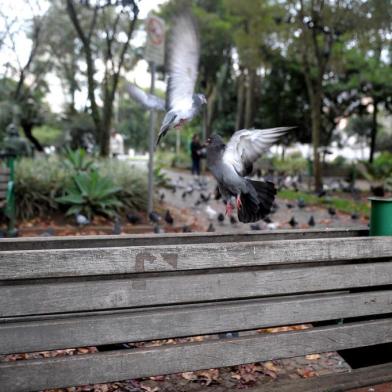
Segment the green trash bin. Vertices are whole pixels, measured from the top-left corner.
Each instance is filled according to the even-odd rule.
[[[370,233],[370,236],[392,236],[392,198],[384,198],[372,197],[368,199],[371,201]]]

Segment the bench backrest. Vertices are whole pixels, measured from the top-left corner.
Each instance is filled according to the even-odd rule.
[[[383,343],[392,341],[392,254],[392,237],[366,237],[367,230],[298,231],[259,234],[225,235],[135,236],[69,239],[65,238],[8,240],[0,242],[0,353],[14,353],[128,342],[142,342],[160,339],[214,334],[230,331],[246,331],[275,326],[331,321],[328,325],[297,331],[277,333],[250,333],[245,336],[221,340],[206,338],[202,341],[64,357],[35,359],[0,364],[0,383],[8,391],[26,391],[119,380],[260,361]],[[334,322],[344,317],[345,323]]]

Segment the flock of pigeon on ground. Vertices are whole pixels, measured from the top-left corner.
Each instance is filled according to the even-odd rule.
[[[215,232],[218,226],[222,226],[227,223],[235,227],[238,226],[239,221],[235,216],[222,213],[213,207],[215,200],[223,200],[218,185],[213,192],[208,186],[208,177],[193,178],[191,181],[187,181],[181,174],[174,180],[169,183],[169,190],[160,192],[159,201],[163,205],[166,200],[166,195],[171,193],[187,203],[190,207],[203,213],[206,217],[208,221],[208,225],[207,232]],[[287,224],[294,228],[305,224],[311,228],[317,226],[320,222],[316,221],[317,214],[308,216],[305,222],[303,215],[299,211],[306,211],[308,206],[303,198],[299,197],[294,201],[289,201],[278,203],[274,201],[271,206],[269,213],[261,219],[261,222],[254,222],[249,224],[249,230],[273,230],[278,228],[280,224]],[[165,233],[165,228],[174,228],[185,233],[193,231],[191,225],[177,223],[169,209],[162,215],[155,211],[149,214],[149,221],[153,224],[155,233]],[[295,191],[300,191],[304,184],[296,177],[288,176],[274,178],[280,189],[289,189]],[[336,191],[343,191],[348,192],[349,185],[338,181],[334,181],[318,196],[327,202],[330,194]],[[136,224],[142,223],[142,218],[137,212],[132,212],[127,215],[128,222],[135,225]],[[337,213],[334,207],[326,205],[324,214],[331,219],[338,219]],[[274,214],[280,209],[288,214],[286,222],[279,222],[274,219]],[[359,213],[353,212],[350,218],[354,221],[359,219]],[[256,170],[255,178],[259,177]]]
[[[255,223],[268,215],[272,207],[276,193],[274,183],[267,181],[255,181],[247,177],[253,172],[253,164],[263,153],[292,127],[280,127],[271,129],[257,130],[250,130],[246,129],[235,131],[227,145],[219,135],[213,133],[206,141],[207,166],[217,181],[219,191],[226,205],[226,214],[231,217],[236,206],[238,221],[245,223]],[[145,92],[135,85],[128,85],[128,91],[131,97],[141,104],[147,109],[163,111],[167,108],[158,136],[157,145],[170,129],[179,128],[199,114],[203,105],[207,103],[206,96],[194,92],[198,74],[198,68],[200,52],[200,45],[197,27],[193,18],[189,13],[183,13],[175,18],[168,45],[168,83],[166,105],[163,99]]]

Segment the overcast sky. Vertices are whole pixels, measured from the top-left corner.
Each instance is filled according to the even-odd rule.
[[[33,12],[26,0],[0,0],[0,12],[8,16],[10,21],[16,17],[21,21],[30,19],[32,12],[35,14],[45,12],[49,5],[48,0],[41,0],[31,1],[32,6],[34,7]],[[7,62],[14,64],[19,60],[23,66],[27,60],[27,57],[30,51],[31,44],[23,32],[19,32],[17,36],[15,44],[17,57],[13,51],[3,47],[0,53],[0,60],[1,74],[4,66]],[[50,74],[47,79],[50,91],[47,97],[47,100],[54,111],[59,112],[61,111],[65,99],[63,93],[60,81],[54,74]],[[127,74],[127,79],[143,87],[148,87],[150,83],[150,76],[148,72],[148,66],[146,61],[141,59],[133,71]],[[168,0],[140,0],[139,5],[140,10],[139,18],[143,19],[147,16],[149,12],[156,10],[160,4],[164,3]],[[132,46],[138,47],[143,45],[145,41],[145,32],[138,32],[133,38],[131,42]],[[80,91],[76,97],[76,105],[79,107],[84,107],[86,101],[87,91]],[[165,83],[157,80],[156,87],[160,89],[165,89]],[[5,28],[0,19],[0,31]]]

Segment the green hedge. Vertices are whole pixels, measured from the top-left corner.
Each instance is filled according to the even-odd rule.
[[[47,216],[59,211],[65,212],[66,208],[57,202],[56,198],[64,195],[73,182],[72,178],[76,174],[74,170],[68,166],[64,164],[64,157],[53,156],[52,157],[28,158],[23,158],[17,161],[15,172],[15,190],[17,214],[18,219],[30,219],[37,216]],[[118,193],[117,196],[124,206],[124,210],[134,209],[140,211],[146,211],[147,187],[147,176],[146,171],[134,168],[127,162],[116,160],[103,160],[101,159],[96,161],[94,166],[100,175],[109,177],[114,184],[121,189]]]

